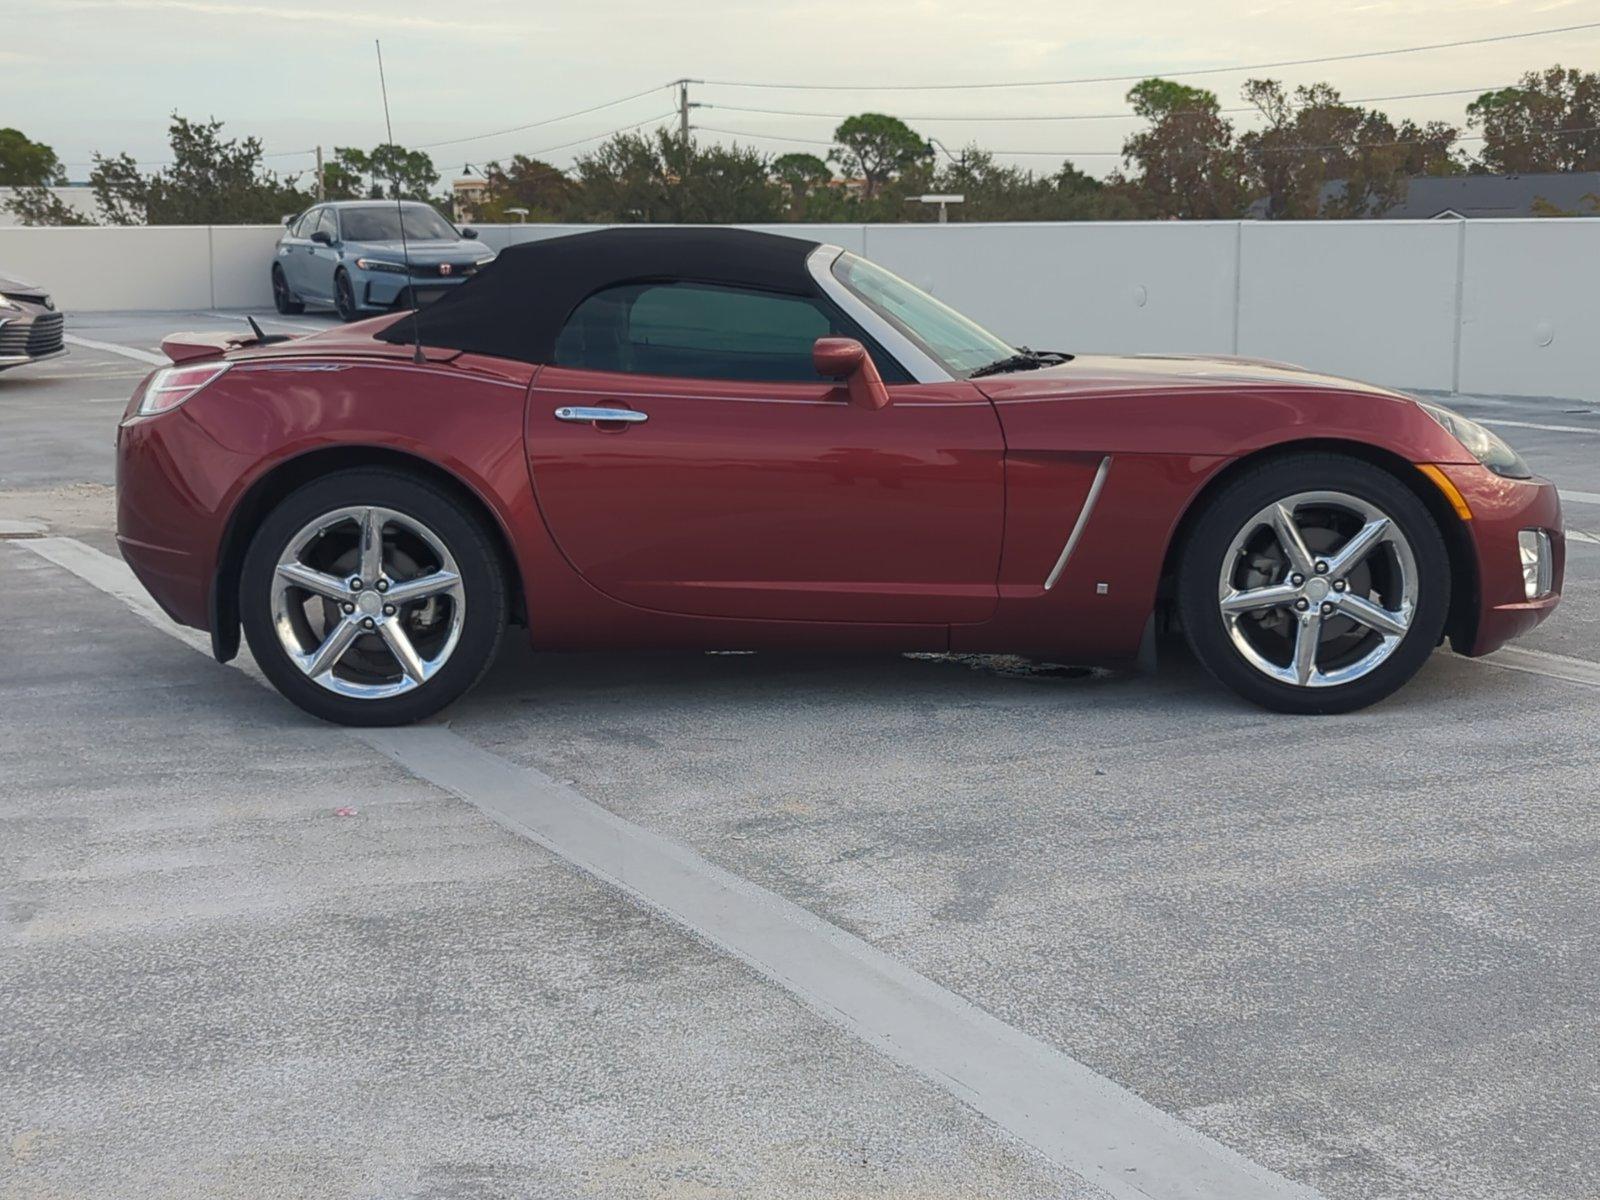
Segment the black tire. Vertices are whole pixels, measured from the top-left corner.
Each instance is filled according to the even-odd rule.
[[[1449,609],[1452,578],[1448,550],[1436,522],[1417,495],[1391,473],[1361,460],[1330,453],[1307,453],[1269,460],[1236,478],[1210,500],[1187,537],[1178,565],[1177,596],[1182,626],[1195,655],[1214,677],[1244,698],[1266,708],[1287,713],[1340,713],[1363,708],[1390,696],[1421,668],[1441,639]],[[1366,674],[1348,682],[1310,687],[1272,677],[1252,664],[1234,642],[1218,602],[1223,566],[1237,535],[1266,507],[1298,493],[1339,492],[1372,505],[1388,516],[1408,543],[1416,566],[1417,588],[1410,624],[1390,653]],[[1290,628],[1297,618],[1289,611]]]
[[[455,498],[426,480],[396,469],[360,468],[334,472],[301,487],[273,508],[255,532],[241,570],[239,605],[243,629],[252,653],[266,676],[285,697],[310,714],[335,723],[354,726],[391,726],[411,723],[436,713],[466,693],[481,678],[494,659],[508,619],[508,590],[502,560],[480,518]],[[433,676],[402,694],[383,698],[357,698],[340,694],[311,679],[289,656],[275,629],[271,595],[280,555],[304,526],[335,510],[355,506],[374,506],[390,509],[426,527],[445,545],[459,570],[465,596],[463,625],[454,648]]]
[[[304,304],[296,298],[288,285],[281,267],[275,264],[271,271],[271,279],[274,304],[277,312],[286,315],[295,315],[304,312]]]
[[[348,275],[342,268],[335,272],[335,305],[337,313],[341,320],[347,322],[355,321],[360,315],[351,281]]]

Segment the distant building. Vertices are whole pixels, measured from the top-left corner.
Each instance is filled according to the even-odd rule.
[[[451,184],[453,216],[457,222],[469,221],[473,220],[487,193],[488,181],[482,177],[466,176],[454,179]]]
[[[1365,214],[1378,219],[1479,219],[1569,215],[1578,216],[1600,216],[1600,172],[1573,172],[1498,176],[1485,174],[1411,177],[1405,199],[1384,211]],[[1323,184],[1320,201],[1323,205],[1342,196],[1345,181],[1337,180]],[[1248,217],[1265,219],[1268,201],[1264,197],[1251,204]]]
[[[97,221],[98,210],[95,201],[93,189],[85,184],[71,184],[49,189],[64,205],[91,221]],[[8,206],[15,189],[0,186],[0,227],[12,227],[22,224]]]

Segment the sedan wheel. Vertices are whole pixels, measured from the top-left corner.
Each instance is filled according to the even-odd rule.
[[[1441,637],[1450,591],[1449,558],[1437,526],[1417,495],[1390,474],[1363,462],[1319,455],[1275,462],[1234,483],[1203,513],[1183,558],[1179,587],[1183,624],[1198,657],[1220,679],[1251,700],[1288,712],[1347,711],[1382,699],[1415,673]]]
[[[473,515],[420,479],[389,471],[363,470],[331,475],[296,492],[270,514],[253,541],[241,575],[241,614],[251,649],[266,674],[288,698],[318,716],[348,724],[394,724],[420,719],[454,700],[479,678],[491,659],[506,620],[505,585],[496,552]]]
[[[275,308],[278,313],[286,315],[300,314],[304,309],[304,304],[296,298],[289,287],[281,267],[274,265],[271,271],[271,283]]]
[[[347,323],[357,319],[359,315],[352,284],[348,275],[342,269],[335,274],[335,305],[339,318]]]

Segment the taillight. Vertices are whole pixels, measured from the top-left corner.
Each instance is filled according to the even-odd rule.
[[[162,369],[153,376],[142,397],[136,415],[149,416],[173,410],[201,391],[227,370],[230,364],[224,361],[191,366],[176,366]]]

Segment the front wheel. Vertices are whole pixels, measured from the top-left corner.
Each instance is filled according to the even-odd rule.
[[[1448,551],[1436,523],[1418,497],[1392,474],[1363,461],[1336,455],[1308,454],[1271,461],[1230,483],[1201,513],[1179,560],[1178,599],[1184,629],[1197,658],[1219,680],[1249,700],[1280,712],[1343,713],[1369,705],[1391,694],[1416,673],[1440,640],[1449,608],[1451,575]]]
[[[240,609],[244,633],[263,672],[288,699],[314,715],[340,724],[368,726],[407,724],[433,714],[464,694],[482,675],[494,657],[507,620],[507,588],[499,557],[480,521],[453,498],[418,477],[374,467],[336,472],[300,488],[269,513],[252,539],[240,576]]]

